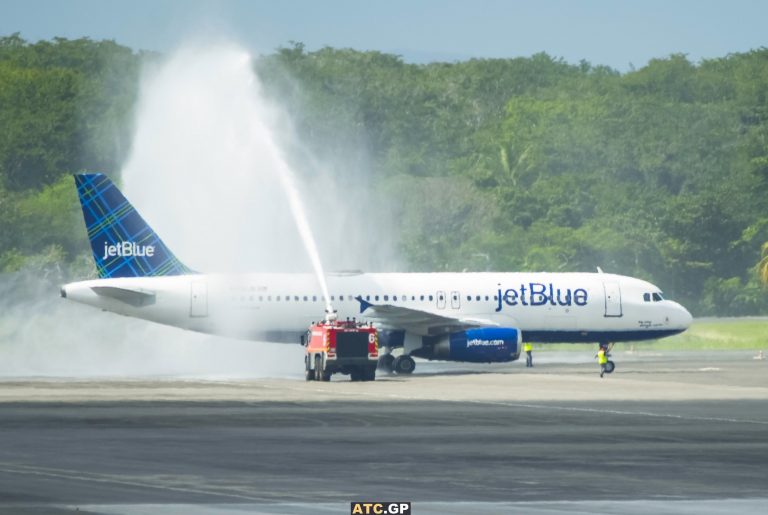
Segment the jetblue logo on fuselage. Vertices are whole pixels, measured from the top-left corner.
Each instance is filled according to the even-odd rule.
[[[545,284],[532,282],[525,284],[521,284],[519,288],[510,288],[505,290],[499,288],[497,293],[498,305],[495,311],[501,311],[504,305],[511,306],[543,306],[547,305],[554,306],[586,306],[588,301],[588,292],[583,288],[578,288],[574,289],[557,287],[552,283]]]
[[[125,241],[110,245],[104,242],[104,254],[102,259],[106,259],[109,257],[121,256],[122,257],[153,257],[156,248],[152,245],[139,245],[134,242],[129,242]]]

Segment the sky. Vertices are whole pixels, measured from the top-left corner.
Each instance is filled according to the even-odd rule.
[[[543,52],[573,63],[583,60],[625,71],[643,66],[651,59],[684,52],[693,62],[768,46],[768,1],[758,0],[570,0],[385,0],[287,0],[275,1],[253,0],[0,0],[0,36],[18,32],[31,42],[52,37],[110,39],[137,50],[170,51],[189,38],[202,34],[215,37],[229,37],[255,53],[269,53],[291,41],[303,42],[310,51],[327,46],[379,51],[401,55],[408,62],[454,61],[472,58],[512,58]]]

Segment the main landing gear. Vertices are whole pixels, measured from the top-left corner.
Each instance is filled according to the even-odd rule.
[[[411,356],[403,354],[397,357],[392,356],[389,352],[382,355],[379,359],[378,368],[391,373],[395,373],[399,375],[407,375],[413,373],[415,366],[415,362]]]
[[[600,349],[604,349],[606,357],[610,357],[610,353],[615,343],[600,343],[599,346]],[[604,368],[604,372],[608,374],[612,373],[615,369],[615,363],[609,359],[605,364]]]

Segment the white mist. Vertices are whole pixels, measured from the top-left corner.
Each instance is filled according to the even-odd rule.
[[[294,136],[288,120],[276,107],[265,99],[248,54],[234,45],[185,47],[145,71],[135,117],[132,151],[122,171],[124,193],[180,259],[189,266],[203,272],[310,272],[319,268],[319,252],[307,252],[290,205],[310,212],[300,225],[301,231],[321,230],[320,251],[331,268],[397,269],[386,208],[371,195],[363,159],[351,159],[349,164],[339,151],[332,166],[317,162]],[[0,377],[39,376],[89,377],[94,376],[292,377],[303,376],[303,348],[297,345],[239,341],[203,335],[110,314],[59,299],[55,289],[32,299],[10,305],[0,332]],[[360,156],[361,148],[349,148],[349,155]],[[287,147],[299,152],[285,155]],[[287,163],[302,163],[292,169]]]

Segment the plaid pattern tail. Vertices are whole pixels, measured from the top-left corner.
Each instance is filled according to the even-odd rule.
[[[75,180],[87,230],[99,276],[103,278],[180,275],[195,273],[179,261],[111,181],[108,177],[102,174],[76,174]]]

